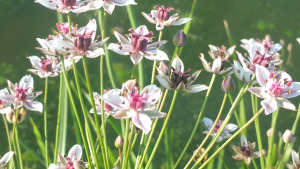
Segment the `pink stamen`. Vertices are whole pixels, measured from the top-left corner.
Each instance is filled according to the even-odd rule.
[[[42,63],[41,68],[44,72],[52,72],[52,66],[53,60],[47,59],[46,60],[43,56],[42,58],[41,65]]]
[[[135,32],[135,30],[131,28],[129,30],[132,32],[131,37],[131,44],[136,51],[144,51],[147,46],[147,43],[150,41],[152,41],[152,38],[148,36],[153,35],[153,32],[150,31],[148,34],[143,35],[143,30],[142,30],[143,28],[141,27],[141,30],[139,34]]]
[[[273,84],[269,87],[269,91],[275,96],[281,96],[282,92],[282,86],[277,81],[273,82]]]
[[[66,169],[75,169],[74,165],[70,158],[68,156],[67,159],[67,165]]]
[[[138,110],[143,109],[143,108],[145,105],[145,104],[147,97],[143,95],[146,93],[143,93],[139,94],[138,89],[137,87],[134,87],[133,91],[130,96],[130,107],[136,109],[134,110]]]
[[[24,101],[25,100],[27,96],[27,92],[29,88],[24,89],[20,88],[19,87],[17,84],[16,88],[17,86],[16,91],[16,96],[19,101]]]
[[[174,10],[174,8],[172,7],[165,8],[163,4],[161,7],[155,6],[155,9],[157,9],[157,16],[160,21],[165,21],[169,19],[170,15],[171,14],[169,14],[171,10]]]

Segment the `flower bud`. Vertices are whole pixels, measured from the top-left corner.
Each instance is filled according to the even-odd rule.
[[[122,137],[123,136],[118,136],[115,141],[115,147],[119,149],[122,148],[124,141]]]
[[[294,137],[291,131],[287,129],[284,133],[283,135],[283,139],[284,143],[291,143],[293,141]]]
[[[262,149],[261,154],[262,156],[266,156],[267,154],[266,150],[264,149]]]
[[[22,107],[22,109],[21,107],[19,111],[17,123],[21,123],[25,118],[27,113],[27,109],[26,109]],[[14,124],[16,120],[16,111],[14,110],[11,111],[13,112],[6,114],[6,118],[9,123]]]
[[[230,77],[232,76],[227,76],[222,82],[221,89],[222,87],[223,92],[228,93],[229,93],[233,92],[235,88],[235,84],[232,78]]]
[[[267,136],[270,137],[274,136],[273,135],[273,128],[270,128],[267,132]]]
[[[174,45],[178,47],[181,47],[185,45],[187,38],[183,30],[182,29],[174,35],[173,40]]]

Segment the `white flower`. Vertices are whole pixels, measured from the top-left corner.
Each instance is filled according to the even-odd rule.
[[[290,169],[298,169],[300,165],[300,161],[299,156],[295,150],[292,150],[291,155],[292,153],[292,158],[293,164],[286,164],[287,168]]]
[[[14,154],[14,152],[10,151],[11,152],[7,152],[0,160],[0,169],[4,168],[4,167],[10,160]]]
[[[97,26],[95,18],[89,21],[89,23],[84,27],[82,27],[77,30],[76,29],[71,31],[72,37],[68,36],[67,34],[63,33],[59,34],[64,37],[62,38],[55,38],[54,43],[55,48],[59,48],[58,49],[70,54],[69,59],[73,59],[78,60],[85,56],[89,58],[95,58],[101,55],[105,55],[103,48],[102,49],[103,44],[110,38],[105,38],[104,40],[98,41],[95,39],[96,37]]]
[[[229,61],[229,57],[233,54],[235,47],[235,46],[230,47],[228,50],[227,50],[225,46],[219,47],[217,47],[213,45],[209,45],[210,51],[208,52],[212,59],[213,59],[213,63],[211,65],[211,62],[208,63],[205,59],[203,54],[201,53],[199,57],[201,60],[204,67],[206,71],[213,73],[216,73],[222,75],[228,75],[232,74],[232,67],[230,67],[226,68],[224,63]]]
[[[43,109],[43,104],[37,101],[32,101],[39,95],[43,93],[41,92],[33,92],[34,86],[33,88],[34,83],[33,78],[32,79],[31,75],[26,75],[20,80],[19,84],[15,84],[15,85],[10,81],[8,79],[8,88],[10,93],[5,93],[5,95],[0,95],[0,99],[4,101],[11,102],[13,102],[14,108],[15,109],[20,108],[24,106],[28,109],[34,111],[38,111],[42,113]]]
[[[102,5],[101,1],[85,0],[35,0],[36,3],[40,3],[42,5],[50,9],[55,10],[56,10],[61,13],[66,14],[70,12],[76,13],[80,13],[85,12],[90,10],[94,10],[99,9]]]
[[[82,149],[80,145],[76,144],[69,150],[68,155],[69,156],[63,157],[59,152],[58,155],[58,161],[59,165],[54,164],[50,164],[50,165],[48,169],[77,169],[77,165],[83,164],[83,161],[81,159],[82,153]]]
[[[183,63],[178,56],[173,60],[171,68],[172,72],[170,76],[165,72],[168,72],[165,67],[161,66],[157,68],[158,74],[156,77],[162,86],[166,87],[164,88],[180,91],[184,91],[192,93],[200,92],[201,91],[206,90],[209,88],[205,85],[200,84],[192,85],[192,84],[197,78],[201,72],[201,70],[199,70],[192,74],[190,74],[191,69],[188,69],[185,73],[184,71],[184,67]]]
[[[105,102],[110,104],[113,108],[117,110],[113,117],[117,119],[123,119],[130,118],[137,128],[140,128],[147,135],[151,129],[152,122],[151,118],[161,118],[166,116],[166,114],[155,110],[156,109],[155,105],[161,96],[161,89],[153,85],[149,85],[144,88],[140,93],[139,89],[136,85],[136,80],[130,80],[123,84],[121,96],[112,92],[108,92],[101,97]]]
[[[49,77],[47,76],[53,77],[58,76],[61,71],[61,65],[59,60],[55,57],[47,56],[46,54],[46,58],[42,57],[43,58],[40,58],[36,56],[29,56],[30,61],[34,69],[29,69],[26,71],[36,74],[42,78]]]
[[[163,4],[161,7],[155,6],[154,8],[157,10],[152,10],[150,14],[145,14],[147,13],[142,12],[142,14],[150,23],[155,24],[156,24],[156,29],[159,31],[163,29],[165,27],[163,26],[180,25],[184,24],[187,22],[191,20],[191,18],[183,18],[179,19],[179,17],[178,13],[174,14],[175,15],[170,16],[170,11],[175,9],[172,7],[165,8]]]
[[[127,38],[115,31],[114,33],[119,42],[117,43],[112,43],[108,45],[108,49],[109,49],[119,54],[124,55],[130,55],[132,62],[136,65],[141,61],[143,57],[144,57],[150,60],[162,61],[163,60],[169,60],[168,55],[164,52],[157,49],[168,41],[161,41],[148,44],[148,42],[151,42],[153,38],[149,36],[153,34],[153,33],[148,31],[147,27],[143,25],[139,26],[136,30],[130,29],[131,33],[128,38]]]
[[[265,67],[258,65],[256,65],[256,78],[261,87],[254,87],[247,89],[252,93],[256,95],[256,96],[264,99],[261,103],[265,110],[265,114],[267,115],[273,112],[277,109],[277,105],[278,105],[286,109],[295,110],[296,110],[295,106],[290,102],[289,102],[287,98],[292,98],[297,96],[300,95],[300,83],[298,82],[292,82],[291,78],[287,73],[282,71],[277,74],[273,73],[275,72],[270,73]]]
[[[235,131],[238,127],[237,125],[230,123],[226,125],[223,131],[217,140],[217,142],[221,142],[222,140],[230,137],[232,135],[229,133]],[[209,129],[203,132],[204,134],[208,134],[212,127],[214,123],[212,120],[206,117],[205,118],[204,116],[203,121],[205,125],[205,126]],[[216,125],[211,134],[212,137],[215,137],[216,135],[216,134],[222,125],[223,121],[220,120]]]
[[[138,4],[133,0],[99,0],[102,4],[102,6],[107,13],[112,14],[113,10],[114,10],[115,6],[121,6],[134,5]]]
[[[93,95],[95,103],[97,114],[101,115],[101,95],[96,92],[94,92]],[[107,118],[110,115],[114,115],[116,111],[109,103],[104,102],[104,111]],[[106,93],[111,93],[116,95],[120,95],[121,94],[121,90],[119,89],[111,89],[113,90],[104,91],[104,95]],[[90,113],[94,113],[93,108],[92,110],[91,108]]]
[[[0,91],[0,114],[7,114],[11,113],[12,109],[11,108],[12,101],[9,101],[1,100],[1,97],[4,97],[9,94],[8,90],[6,88],[1,90]]]

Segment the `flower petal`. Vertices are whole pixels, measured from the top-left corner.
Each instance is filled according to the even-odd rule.
[[[247,145],[248,143],[246,138],[242,133],[241,138],[241,146]]]
[[[258,97],[262,98],[266,98],[270,95],[268,95],[266,89],[262,87],[251,87],[253,88],[248,88],[249,93],[250,92]]]
[[[289,103],[288,99],[284,98],[276,98],[276,101],[278,105],[286,109],[287,109],[291,110],[296,111],[296,107],[290,102]]]
[[[265,67],[258,65],[256,65],[256,79],[260,85],[260,86],[265,87],[266,87],[267,83],[269,79],[270,73]]]
[[[269,97],[265,99],[266,100],[261,101],[261,105],[263,106],[265,110],[265,114],[268,115],[276,110],[277,110],[277,103],[274,97]]]
[[[110,0],[110,1],[118,6],[135,5],[138,4],[133,0]]]
[[[152,17],[147,14],[143,12],[141,12],[142,14],[150,23],[155,24],[156,24],[156,22]]]
[[[10,151],[11,152],[7,152],[0,160],[0,166],[1,168],[7,164],[10,160],[14,154],[14,152]]]
[[[172,25],[181,25],[186,23],[192,19],[187,17],[185,18],[180,18],[180,19],[173,22]]]
[[[184,66],[182,61],[177,55],[176,57],[173,61],[172,63],[172,67],[177,71],[182,73],[183,71],[184,73]]]
[[[159,99],[161,95],[161,89],[159,88],[155,85],[150,85],[146,86],[142,91],[141,94],[145,94],[143,96],[147,97],[146,98],[144,107],[148,107],[151,106],[156,103]]]
[[[130,58],[134,65],[136,65],[143,59],[143,55],[142,55],[139,53],[132,53],[130,56]]]
[[[205,117],[204,116],[203,121],[205,125],[208,129],[212,129],[210,128],[212,127],[214,122],[209,118]]]
[[[212,69],[210,63],[208,63],[205,59],[203,54],[201,53],[199,56],[200,59],[204,68],[207,72],[212,72]]]
[[[146,114],[140,113],[136,113],[136,115],[132,117],[132,121],[135,125],[137,127],[141,129],[141,131],[142,129],[144,133],[147,134],[150,132],[151,128],[152,121]]]
[[[170,85],[171,85],[170,79],[165,78],[164,76],[158,75],[156,77],[160,83],[161,85],[170,90],[172,89]]]
[[[42,113],[43,111],[43,104],[37,101],[33,101],[27,100],[28,101],[24,101],[23,103],[26,108],[32,111],[37,111]]]
[[[159,61],[169,60],[169,59],[166,53],[162,51],[157,49],[155,53],[150,53],[152,54],[148,53],[146,54],[145,57],[146,58],[150,60]]]
[[[72,160],[70,161],[80,160],[82,155],[82,149],[80,145],[77,144],[75,145],[69,150],[68,155],[68,157]]]
[[[212,67],[212,72],[214,73],[218,73],[220,71],[222,64],[221,66],[222,62],[222,61],[220,57],[216,58],[213,62]]]
[[[143,113],[149,117],[150,118],[162,118],[166,117],[167,114],[165,113],[153,110],[149,111],[145,111],[141,112]]]
[[[292,82],[289,87],[283,89],[282,92],[282,96],[286,98],[292,98],[297,96],[300,95],[300,82]]]
[[[188,92],[193,93],[200,92],[201,91],[209,89],[208,88],[208,86],[200,84],[195,84],[197,85],[191,85],[186,87],[185,91]]]
[[[111,93],[107,93],[105,94],[100,98],[102,99],[106,102],[110,104],[113,108],[121,110],[126,109],[129,107],[129,102],[128,104],[124,97]]]

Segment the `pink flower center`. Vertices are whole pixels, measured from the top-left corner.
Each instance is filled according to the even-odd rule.
[[[85,31],[88,29],[85,29],[84,33],[81,35],[79,32],[75,34],[73,34],[74,38],[74,44],[77,49],[81,51],[87,51],[90,45],[91,45],[92,39],[91,37],[94,32],[95,31],[92,31],[88,33]]]
[[[113,108],[110,104],[106,103],[104,105],[104,110],[107,111],[112,111],[113,109]]]
[[[51,72],[52,70],[52,66],[53,60],[47,59],[46,60],[43,56],[42,58],[41,65],[42,63],[41,68],[44,72]]]
[[[67,159],[67,165],[66,169],[75,169],[74,165],[70,158],[68,156]]]
[[[147,46],[147,43],[150,41],[152,41],[152,38],[148,36],[153,35],[153,33],[151,31],[147,34],[144,35],[143,32],[143,27],[141,27],[140,33],[135,32],[135,30],[131,28],[130,31],[132,32],[131,37],[131,44],[133,48],[137,51],[144,51]]]
[[[59,24],[57,23],[56,25],[58,30],[64,33],[64,34],[68,34],[69,32],[69,26],[67,24],[63,23]]]
[[[62,5],[69,6],[74,6],[74,5],[76,1],[77,0],[62,0],[60,1],[64,4]]]
[[[137,87],[134,87],[133,91],[130,96],[130,107],[136,110],[138,110],[144,107],[145,105],[145,104],[147,97],[143,95],[146,93],[143,93],[139,94],[138,89]]]
[[[275,96],[281,96],[282,92],[282,86],[276,81],[274,82],[273,82],[269,88],[269,91]]]
[[[219,120],[215,127],[213,131],[215,132],[213,133],[217,133],[220,128],[222,124],[222,122],[223,121]]]
[[[20,88],[17,86],[16,91],[16,96],[19,101],[24,101],[25,100],[27,96],[27,92],[29,88],[24,89]]]
[[[175,9],[172,7],[165,8],[163,4],[161,7],[156,6],[153,8],[157,9],[157,16],[160,21],[165,21],[169,19],[170,15],[170,11]]]
[[[0,100],[0,109],[2,109],[3,108],[5,103],[7,102]]]

